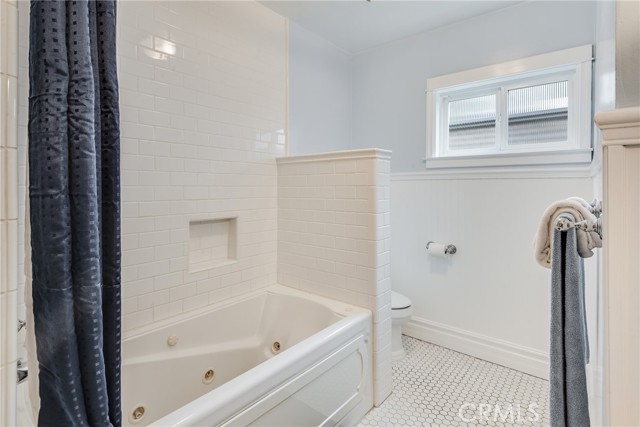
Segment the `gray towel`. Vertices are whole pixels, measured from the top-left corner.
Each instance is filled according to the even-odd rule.
[[[575,228],[565,232],[555,231],[554,236],[552,262],[551,314],[550,379],[550,422],[552,427],[588,427],[590,424],[585,366],[589,357],[584,298],[584,273],[583,260],[578,256]]]

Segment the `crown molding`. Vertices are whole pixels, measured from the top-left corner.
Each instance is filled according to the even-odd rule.
[[[603,146],[626,145],[640,145],[640,106],[636,106],[598,113],[594,120],[602,132]]]

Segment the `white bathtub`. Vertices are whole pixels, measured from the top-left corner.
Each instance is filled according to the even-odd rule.
[[[368,310],[276,285],[242,297],[172,323],[133,331],[123,342],[123,424],[129,426],[151,425],[158,426],[215,426],[226,425],[307,426],[354,425],[372,407],[371,350],[371,315]]]

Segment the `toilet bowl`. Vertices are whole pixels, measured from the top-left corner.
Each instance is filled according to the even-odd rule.
[[[411,318],[412,312],[411,300],[406,296],[391,290],[392,298],[392,360],[401,360],[405,355],[405,351],[403,346],[401,337],[402,333],[402,326],[406,324]]]

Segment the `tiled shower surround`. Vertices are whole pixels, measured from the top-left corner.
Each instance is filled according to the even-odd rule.
[[[278,281],[282,284],[368,308],[373,312],[374,403],[379,406],[391,391],[391,312],[390,273],[390,214],[389,209],[390,177],[390,151],[371,149],[282,158],[278,159]]]
[[[286,111],[286,44],[284,19],[261,5],[251,2],[119,2],[118,44],[122,129],[123,327],[125,331],[201,307],[276,282],[276,156],[284,154]],[[233,238],[237,238],[236,259],[225,263],[211,261],[212,268],[189,268],[190,263],[207,265],[207,259],[188,259],[197,255],[193,248],[206,241],[201,223],[238,218]]]

